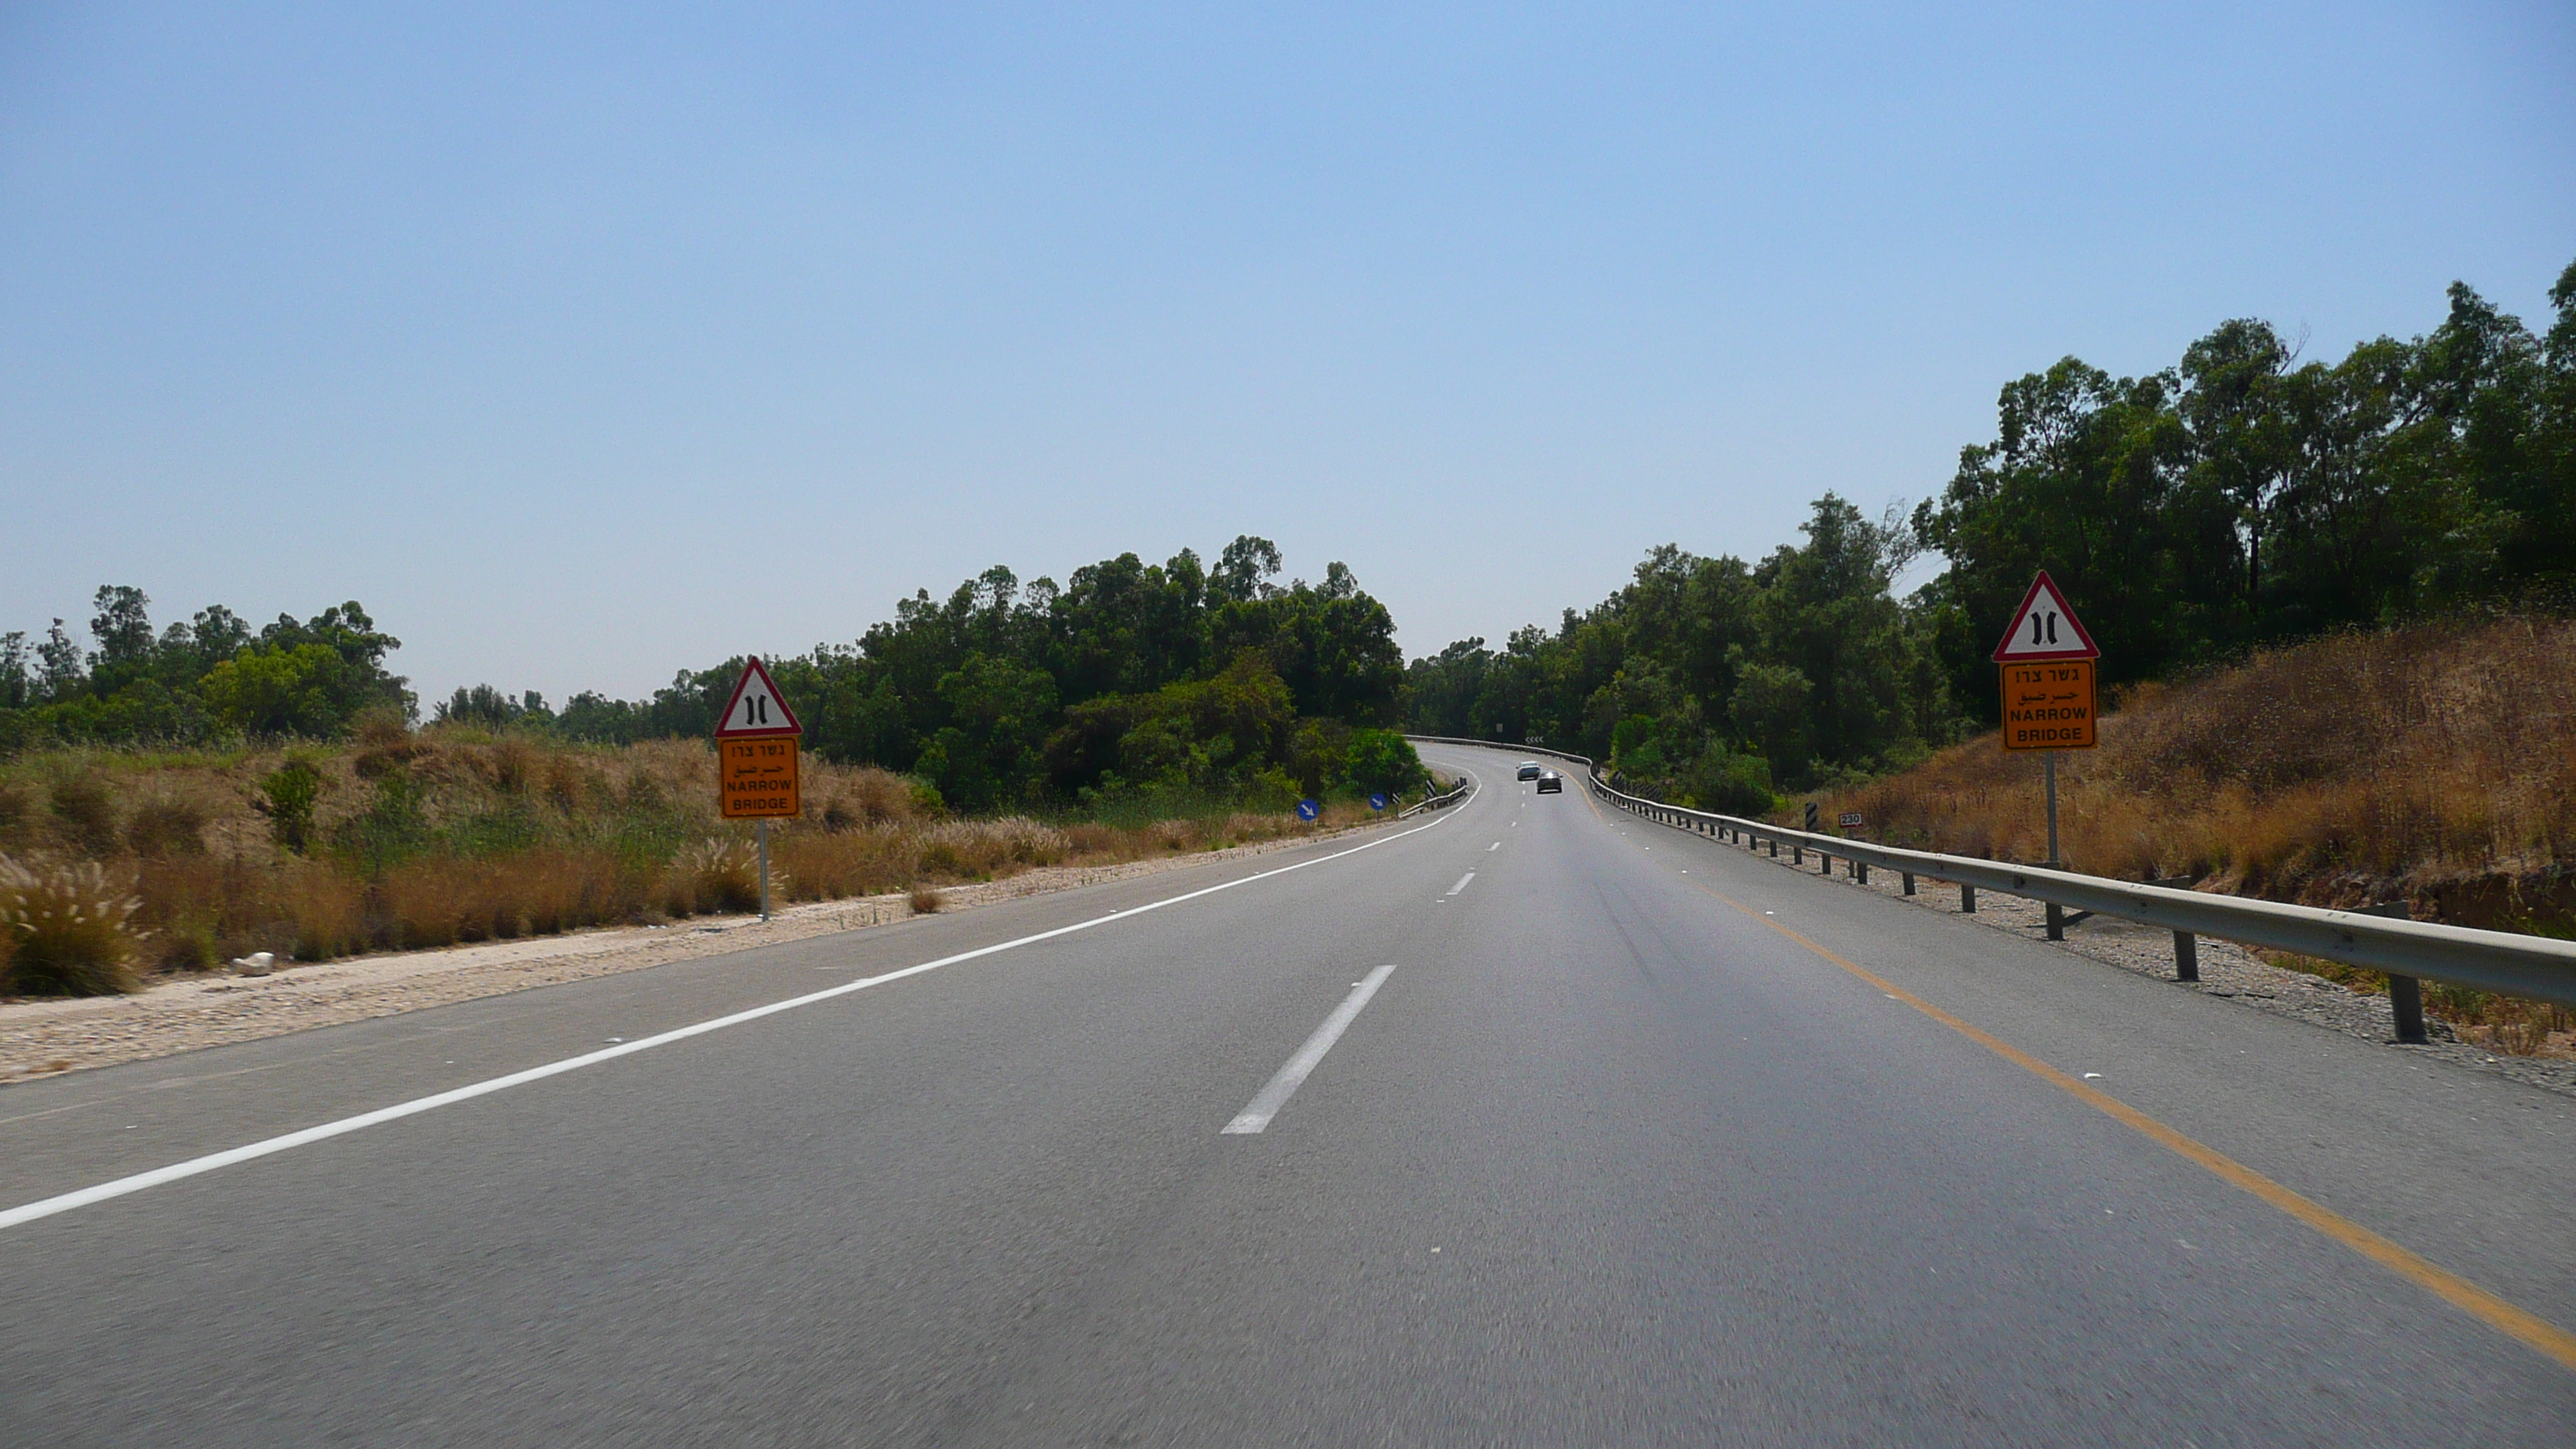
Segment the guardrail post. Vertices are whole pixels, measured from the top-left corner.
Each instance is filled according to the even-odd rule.
[[[2173,933],[2176,970],[2176,980],[2180,982],[2197,982],[2199,978],[2196,948],[2196,936],[2190,932],[2177,930]]]
[[[1820,851],[1820,874],[1830,877],[1833,861],[1829,854]]]
[[[1779,854],[1779,840],[1775,837],[1769,840],[1769,857],[1776,859]]]
[[[1910,897],[1916,894],[1916,883],[1914,874],[1910,872],[1901,872],[1903,895]]]
[[[2395,1040],[2401,1044],[2429,1044],[2423,1015],[2420,982],[2418,978],[2391,973],[2387,977],[2394,1018]],[[2355,913],[2399,919],[2412,919],[2411,906],[2407,901],[2401,900],[2356,909]]]
[[[1868,881],[1868,865],[1865,861],[1856,860],[1852,861],[1855,883],[1866,885]]]
[[[1974,913],[1978,910],[1975,885],[1962,883],[1961,888],[1961,913]]]
[[[1792,865],[1803,865],[1804,848],[1802,844],[1792,844]],[[1774,856],[1777,852],[1775,841]]]
[[[2052,941],[2062,941],[2064,937],[2064,919],[2061,906],[2054,902],[2047,902],[2045,906],[2045,939]]]

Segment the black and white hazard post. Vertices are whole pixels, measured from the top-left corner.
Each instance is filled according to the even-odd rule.
[[[2100,653],[2045,570],[2036,575],[1992,656],[2002,671],[2002,743],[2007,750],[2040,750],[2044,757],[2048,869],[2066,869],[2060,843],[2056,758],[2060,749],[2097,747],[2094,669]],[[2063,915],[2059,905],[2046,907],[2048,940],[2063,939]]]

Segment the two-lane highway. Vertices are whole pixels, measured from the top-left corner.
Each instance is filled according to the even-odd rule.
[[[1510,755],[1431,749],[1483,781],[1468,803],[1365,836],[979,911],[15,1087],[0,1093],[0,1207],[62,1205],[0,1230],[0,1444],[2123,1444],[2576,1442],[2576,1367],[2336,1237],[2334,1222],[2382,1235],[2549,1324],[2576,1324],[2576,1242],[2564,1188],[2576,1103],[2211,1001],[1809,876],[1512,779]],[[2045,1075],[2044,1066],[2318,1208],[2304,1220]],[[423,1101],[428,1108],[89,1201],[65,1195]],[[563,1062],[575,1066],[474,1095],[447,1095]]]

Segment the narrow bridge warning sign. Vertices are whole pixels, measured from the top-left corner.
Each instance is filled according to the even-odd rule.
[[[2088,749],[2097,747],[2095,673],[2099,650],[2045,570],[2036,575],[1992,657],[2001,666],[2003,745],[2008,750]]]
[[[2097,747],[2094,663],[2090,659],[2034,664],[2010,663],[2002,666],[2003,744],[2007,750],[2089,749]]]
[[[2101,654],[2046,571],[2038,572],[1991,658],[2000,664],[2066,660],[2096,660]]]
[[[748,660],[716,732],[720,813],[723,819],[793,818],[801,814],[799,739],[802,726],[757,657]]]

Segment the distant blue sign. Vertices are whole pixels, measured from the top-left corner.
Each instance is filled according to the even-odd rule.
[[[1391,797],[1384,793],[1374,793],[1369,796],[1369,802],[1373,811],[1384,811],[1391,803]]]
[[[1310,798],[1300,800],[1295,807],[1295,812],[1298,818],[1305,821],[1312,821],[1317,819],[1320,813],[1320,806],[1317,800]]]

